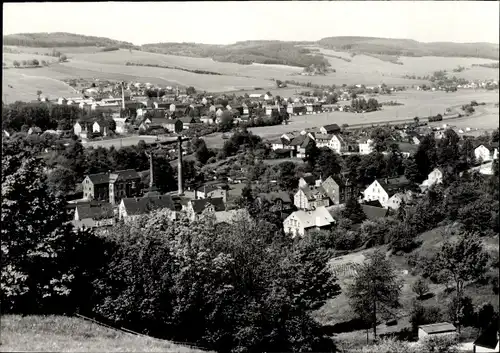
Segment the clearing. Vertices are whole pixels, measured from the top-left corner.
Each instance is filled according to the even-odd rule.
[[[33,316],[3,315],[1,319],[1,340],[0,351],[5,352],[21,351],[46,352],[175,352],[193,353],[205,351],[171,343],[167,341],[145,336],[134,335],[104,327],[86,320],[78,318],[61,316]]]

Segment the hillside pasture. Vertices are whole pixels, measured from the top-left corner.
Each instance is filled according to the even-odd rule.
[[[39,72],[42,70],[46,70],[46,68],[34,69],[13,69],[3,70],[2,91],[2,97],[6,103],[11,103],[17,101],[31,101],[37,99],[37,90],[42,90],[42,95],[54,99],[63,96],[73,96],[77,92],[71,87],[60,80],[45,76]]]
[[[52,53],[53,49],[64,54],[79,53],[77,54],[88,53],[96,53],[102,51],[103,47],[90,46],[76,47],[56,47],[52,48],[46,47],[26,47],[18,46],[4,45],[3,47],[7,50],[15,52],[24,53],[37,53],[41,54],[48,53]]]
[[[76,317],[56,316],[34,316],[2,315],[2,330],[0,352],[24,351],[39,352],[146,352],[168,352],[191,353],[204,351],[175,344],[168,341],[156,339],[151,337],[134,335],[121,331],[117,331]]]
[[[43,60],[50,63],[56,63],[58,62],[58,58],[50,56],[48,56],[26,53],[17,54],[11,53],[5,53],[4,51],[3,56],[3,63],[5,63],[7,67],[14,67],[13,62],[17,60],[20,64],[23,60],[30,61],[36,59],[40,62]]]

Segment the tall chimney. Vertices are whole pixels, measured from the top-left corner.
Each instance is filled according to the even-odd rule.
[[[183,186],[183,180],[182,161],[182,136],[178,136],[178,194],[179,196],[183,195],[184,191]]]
[[[125,102],[124,89],[124,85],[123,81],[121,85],[122,97],[122,110],[125,110]]]
[[[150,163],[150,179],[149,186],[151,192],[153,189],[154,183],[153,160],[153,156],[152,151],[149,155]]]

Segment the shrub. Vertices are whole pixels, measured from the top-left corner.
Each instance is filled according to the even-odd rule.
[[[412,286],[412,290],[416,295],[417,293],[417,298],[422,298],[429,290],[429,286],[426,280],[422,278],[419,278]]]
[[[451,353],[458,352],[458,335],[454,334],[455,335],[433,336],[427,336],[422,340],[422,344],[423,352],[432,352],[447,353]]]
[[[410,321],[414,333],[417,333],[418,327],[419,325],[430,324],[438,322],[442,320],[442,313],[440,308],[436,306],[424,306],[415,300],[411,309],[410,316]]]

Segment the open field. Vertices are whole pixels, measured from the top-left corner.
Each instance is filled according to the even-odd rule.
[[[110,329],[79,318],[59,316],[33,316],[3,315],[1,319],[1,340],[0,351],[5,352],[21,351],[46,352],[165,352],[191,353],[204,351],[179,345],[145,336],[138,336]]]
[[[37,90],[41,90],[43,94],[52,98],[56,98],[62,96],[74,96],[76,91],[71,87],[60,80],[43,75],[40,71],[45,69],[43,68],[28,68],[26,69],[13,69],[3,70],[2,89],[2,98],[4,102],[11,103],[18,100],[25,101],[29,101],[37,99]]]
[[[7,67],[14,67],[13,63],[14,61],[18,61],[20,63],[24,60],[28,61],[29,60],[37,59],[40,63],[43,60],[50,63],[54,63],[58,62],[58,58],[50,56],[23,53],[19,54],[7,53],[3,53],[3,63],[5,63]]]
[[[159,137],[158,141],[155,136],[129,136],[127,137],[119,138],[103,140],[92,141],[83,143],[83,146],[87,148],[93,147],[94,148],[100,147],[109,148],[113,146],[117,148],[130,146],[137,145],[140,140],[144,140],[146,144],[160,142],[169,142],[169,141],[173,143],[177,141],[177,137]]]

